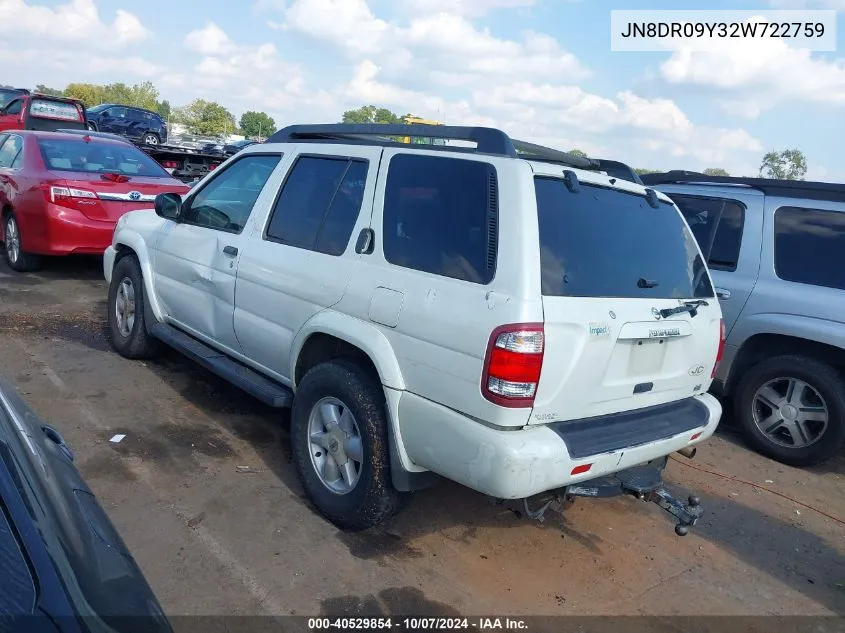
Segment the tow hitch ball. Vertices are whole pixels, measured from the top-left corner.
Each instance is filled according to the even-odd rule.
[[[675,527],[675,533],[679,536],[686,536],[689,532],[689,528],[694,525],[703,513],[700,498],[696,496],[692,495],[688,497],[688,502],[686,505],[674,497],[664,488],[660,487],[652,491],[644,496],[644,500],[656,503],[658,505],[676,518],[678,522]]]

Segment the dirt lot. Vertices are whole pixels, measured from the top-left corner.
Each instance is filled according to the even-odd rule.
[[[700,449],[695,460],[670,461],[666,480],[677,495],[699,492],[707,514],[686,538],[675,537],[669,517],[655,505],[628,499],[577,502],[562,515],[550,515],[544,526],[520,517],[519,504],[494,505],[483,496],[449,483],[417,494],[405,511],[382,529],[355,535],[341,533],[312,510],[302,496],[287,448],[287,419],[173,353],[148,363],[126,361],[111,350],[103,334],[106,291],[98,259],[53,261],[40,274],[16,275],[0,264],[0,371],[15,384],[36,411],[63,433],[77,454],[77,464],[121,532],[169,614],[336,614],[378,609],[385,613],[478,614],[845,614],[845,526],[775,494],[692,467],[745,479],[845,519],[845,457],[809,472],[781,466],[746,450],[727,427]],[[117,432],[127,436],[119,445],[107,441]]]

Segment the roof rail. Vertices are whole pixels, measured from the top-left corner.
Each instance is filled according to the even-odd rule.
[[[767,195],[808,199],[845,202],[845,184],[813,181],[793,180],[750,177],[714,176],[696,172],[681,170],[671,170],[667,172],[643,174],[640,179],[647,185],[698,183],[709,184],[740,185],[752,188],[762,192]]]
[[[519,140],[514,140],[513,142],[519,156],[524,159],[555,163],[586,170],[604,172],[609,176],[643,185],[642,181],[631,167],[618,161],[584,157]]]
[[[385,142],[385,137],[399,137],[410,136],[469,141],[476,142],[476,152],[489,154],[516,157],[516,151],[510,138],[506,133],[496,128],[480,127],[413,124],[308,124],[288,126],[276,132],[265,141],[271,143],[330,140],[362,140],[361,137],[380,137],[379,142]]]

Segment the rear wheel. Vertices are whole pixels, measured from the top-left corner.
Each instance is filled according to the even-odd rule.
[[[155,146],[159,144],[159,139],[157,135],[153,133],[148,133],[143,136],[143,144]]]
[[[22,241],[20,227],[13,212],[8,212],[4,218],[4,248],[3,250],[6,261],[10,268],[18,272],[28,272],[36,270],[41,266],[42,261],[40,256],[22,251]]]
[[[302,485],[312,502],[325,517],[342,529],[357,531],[378,525],[398,511],[405,496],[392,486],[388,448],[388,430],[384,395],[380,385],[352,361],[338,360],[318,365],[308,371],[299,384],[291,412],[291,436],[293,457]]]
[[[845,443],[845,381],[836,369],[815,359],[799,356],[780,356],[763,361],[749,369],[738,385],[734,398],[735,416],[749,443],[760,452],[780,462],[795,466],[807,466],[821,463],[837,454]]]
[[[108,325],[111,343],[122,356],[133,359],[152,358],[159,349],[158,342],[148,333],[145,320],[143,276],[140,265],[135,257],[131,255],[122,258],[115,264],[109,289],[108,302]]]
[[[97,131],[97,129],[96,125],[92,122],[88,122],[87,125],[87,129],[91,131]]]

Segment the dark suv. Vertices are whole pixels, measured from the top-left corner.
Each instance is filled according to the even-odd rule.
[[[140,108],[115,104],[101,104],[86,110],[89,129],[93,130],[118,134],[147,145],[157,145],[166,143],[168,133],[166,124],[159,114]]]

